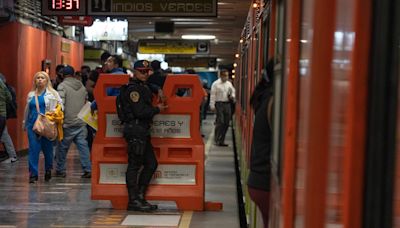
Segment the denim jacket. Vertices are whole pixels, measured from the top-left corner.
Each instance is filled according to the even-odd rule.
[[[39,95],[38,97],[43,95],[44,100],[45,104],[45,109],[41,108],[40,111],[43,114],[47,113],[45,112],[50,112],[55,110],[57,104],[61,105],[63,111],[63,109],[64,109],[62,101],[58,93],[56,92],[54,93],[50,91],[46,90],[45,90],[44,94]],[[24,118],[23,125],[24,129],[30,118],[29,117],[29,103],[33,100],[31,99],[35,99],[35,91],[32,91],[28,93],[26,106],[25,107]]]

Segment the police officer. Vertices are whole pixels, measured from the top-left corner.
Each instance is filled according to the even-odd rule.
[[[126,89],[121,90],[121,98],[127,106],[126,110],[127,114],[126,120],[124,120],[124,127],[123,134],[128,146],[127,152],[128,154],[128,166],[126,174],[126,181],[128,190],[129,200],[127,210],[138,211],[151,211],[157,209],[157,205],[152,205],[145,200],[145,194],[152,176],[156,169],[158,164],[156,159],[150,139],[150,126],[152,122],[153,116],[166,108],[164,104],[160,103],[155,108],[152,104],[152,93],[146,83],[151,71],[149,62],[145,60],[141,60],[134,63],[134,76],[130,81]]]

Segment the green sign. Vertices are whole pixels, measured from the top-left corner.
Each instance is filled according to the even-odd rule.
[[[206,17],[217,16],[217,0],[134,0],[136,1],[128,0],[110,0],[106,1],[94,0],[88,0],[88,15],[97,16],[151,16],[180,17],[184,16],[197,17]]]

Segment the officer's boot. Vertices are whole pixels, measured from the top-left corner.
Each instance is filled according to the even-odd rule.
[[[149,206],[150,208],[150,210],[157,210],[158,208],[158,206],[157,205],[153,205],[146,201],[145,197],[147,188],[147,186],[139,186],[139,194],[138,196],[143,205]]]
[[[128,188],[129,200],[127,210],[130,211],[138,211],[147,212],[152,210],[150,206],[151,205],[146,205],[140,200],[139,196],[139,192],[137,188]]]

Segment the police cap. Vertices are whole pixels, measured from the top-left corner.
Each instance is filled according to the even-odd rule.
[[[139,60],[135,62],[134,65],[134,69],[137,70],[142,70],[149,69],[149,70],[151,69],[149,61],[145,60]]]

